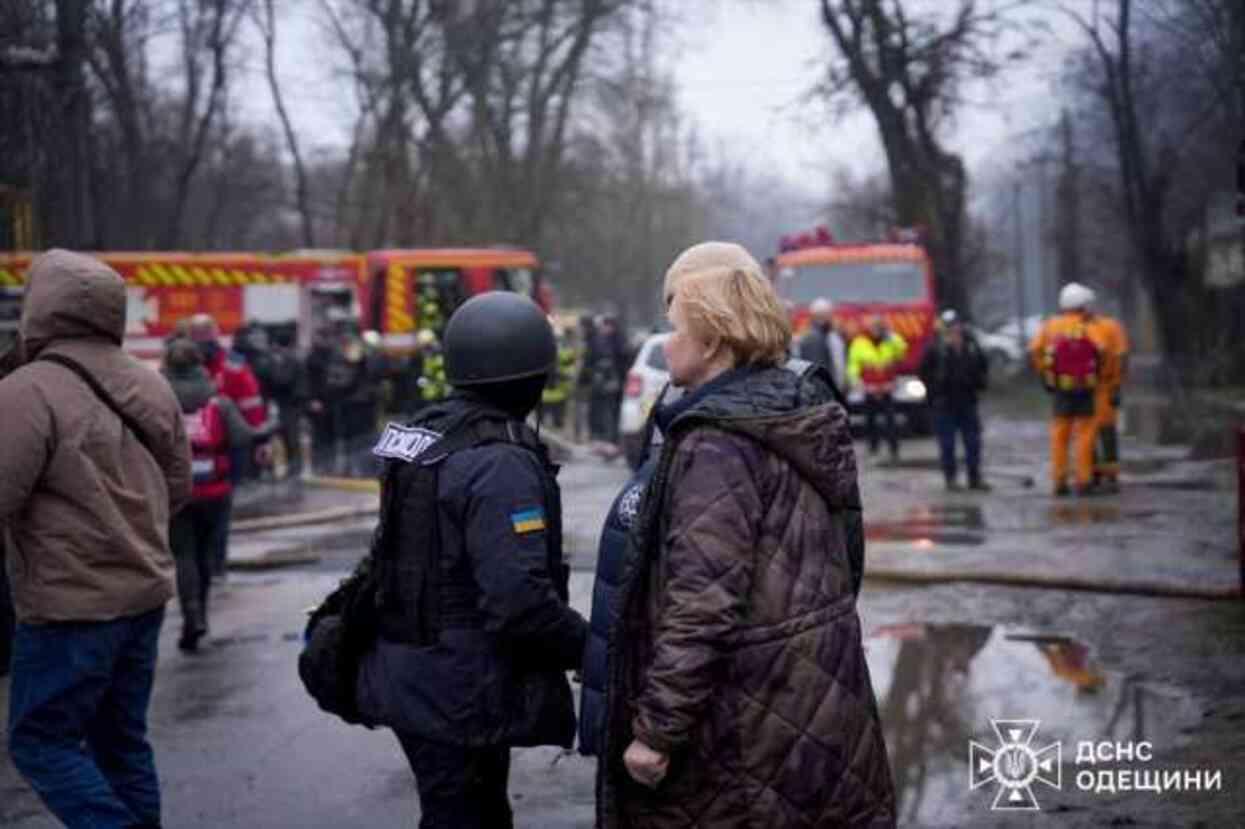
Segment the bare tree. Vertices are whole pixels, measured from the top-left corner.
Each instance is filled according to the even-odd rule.
[[[1089,124],[1099,123],[1110,144],[1105,164],[1114,179],[1114,190],[1122,223],[1138,266],[1137,274],[1158,320],[1163,348],[1179,367],[1193,369],[1207,354],[1223,352],[1212,339],[1225,326],[1209,324],[1207,314],[1227,304],[1210,298],[1202,281],[1200,264],[1190,256],[1189,235],[1204,219],[1208,200],[1227,171],[1234,136],[1230,125],[1241,123],[1241,102],[1232,84],[1222,84],[1222,77],[1241,78],[1240,46],[1245,42],[1245,11],[1236,0],[1114,0],[1092,14],[1077,6],[1059,5],[1086,37],[1088,45],[1076,66],[1074,81],[1086,104]],[[1193,54],[1210,68],[1173,75],[1169,67]]]
[[[310,248],[315,247],[314,223],[311,209],[308,181],[297,135],[284,102],[276,65],[277,43],[276,0],[257,0],[258,6],[254,10],[254,20],[264,42],[265,52],[265,73],[274,106],[281,124],[288,150],[292,159],[297,207],[300,216],[303,246]]]
[[[166,226],[160,238],[163,248],[174,249],[180,247],[184,233],[183,220],[192,180],[203,159],[205,146],[219,112],[227,87],[230,51],[242,21],[248,0],[178,0],[177,17],[181,39],[185,88],[178,119],[177,137],[178,161]]]
[[[993,77],[1007,61],[1019,55],[997,57],[989,51],[1007,25],[1005,8],[986,8],[977,0],[960,0],[949,19],[934,11],[911,12],[909,0],[821,0],[822,19],[838,53],[817,93],[838,105],[852,100],[864,103],[875,119],[887,161],[896,218],[901,224],[925,226],[941,300],[962,307],[967,297],[961,281],[967,180],[962,159],[944,146],[941,130],[960,104],[963,87],[971,80]]]

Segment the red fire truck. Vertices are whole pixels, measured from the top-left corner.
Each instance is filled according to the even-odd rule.
[[[147,252],[104,252],[93,254],[119,273],[127,283],[127,323],[125,348],[140,359],[154,360],[160,357],[164,340],[180,319],[199,313],[211,314],[217,321],[226,340],[246,321],[253,319],[268,323],[296,320],[301,287],[295,275],[271,270],[269,256],[247,253],[224,253],[202,254]],[[32,254],[0,255],[0,285],[8,292],[6,317],[15,317],[20,301]]]
[[[332,320],[354,319],[361,329],[376,329],[387,351],[399,353],[413,349],[417,329],[426,327],[438,334],[452,311],[464,300],[485,290],[510,289],[532,297],[550,310],[550,290],[538,281],[539,262],[530,251],[505,248],[381,250],[367,254],[328,250],[302,250],[276,255],[253,253],[94,253],[124,277],[128,291],[126,349],[140,359],[153,360],[160,356],[164,340],[180,319],[204,312],[216,318],[226,343],[243,323],[255,321],[270,327],[295,326],[300,346],[306,347],[317,327]],[[26,276],[32,254],[0,254],[0,338],[16,331]]]
[[[378,251],[366,255],[365,274],[361,295],[363,326],[380,332],[384,350],[399,354],[414,350],[417,330],[428,328],[439,336],[449,315],[468,297],[490,290],[511,290],[533,298],[547,311],[551,310],[548,288],[539,281],[539,262],[531,251],[514,248],[428,248]]]
[[[928,254],[914,233],[897,232],[886,242],[836,242],[823,227],[814,232],[784,238],[773,274],[777,291],[790,308],[797,336],[807,330],[810,304],[820,297],[834,302],[833,318],[837,329],[849,347],[853,337],[864,331],[871,317],[880,317],[908,343],[908,351],[899,368],[894,398],[897,407],[915,431],[928,431],[929,419],[926,389],[916,375],[923,353],[935,334],[936,303],[932,264]],[[860,389],[847,389],[848,398],[853,408],[864,400]]]

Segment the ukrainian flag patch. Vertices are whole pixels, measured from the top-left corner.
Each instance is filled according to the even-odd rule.
[[[532,508],[515,512],[510,515],[515,534],[521,534],[542,531],[546,529],[545,515],[541,508]]]

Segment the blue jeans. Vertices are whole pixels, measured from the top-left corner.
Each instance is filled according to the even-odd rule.
[[[970,482],[980,480],[981,425],[976,407],[966,408],[938,408],[934,414],[934,424],[939,446],[942,468],[947,481],[955,481],[957,473],[956,451],[956,434],[960,435],[964,445],[966,465]]]
[[[78,622],[37,625],[19,624],[15,635],[9,718],[9,749],[15,766],[58,819],[72,829],[106,829],[160,825],[160,793],[153,752],[146,736],[146,721],[157,659],[157,642],[164,614],[164,607],[143,614],[107,622]]]

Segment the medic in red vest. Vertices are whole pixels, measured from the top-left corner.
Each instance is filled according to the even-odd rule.
[[[235,350],[225,351],[219,340],[219,328],[215,320],[208,314],[197,314],[191,319],[190,336],[199,348],[206,368],[221,394],[233,400],[250,426],[258,427],[263,425],[267,419],[267,408],[262,395],[259,383],[243,355]]]

